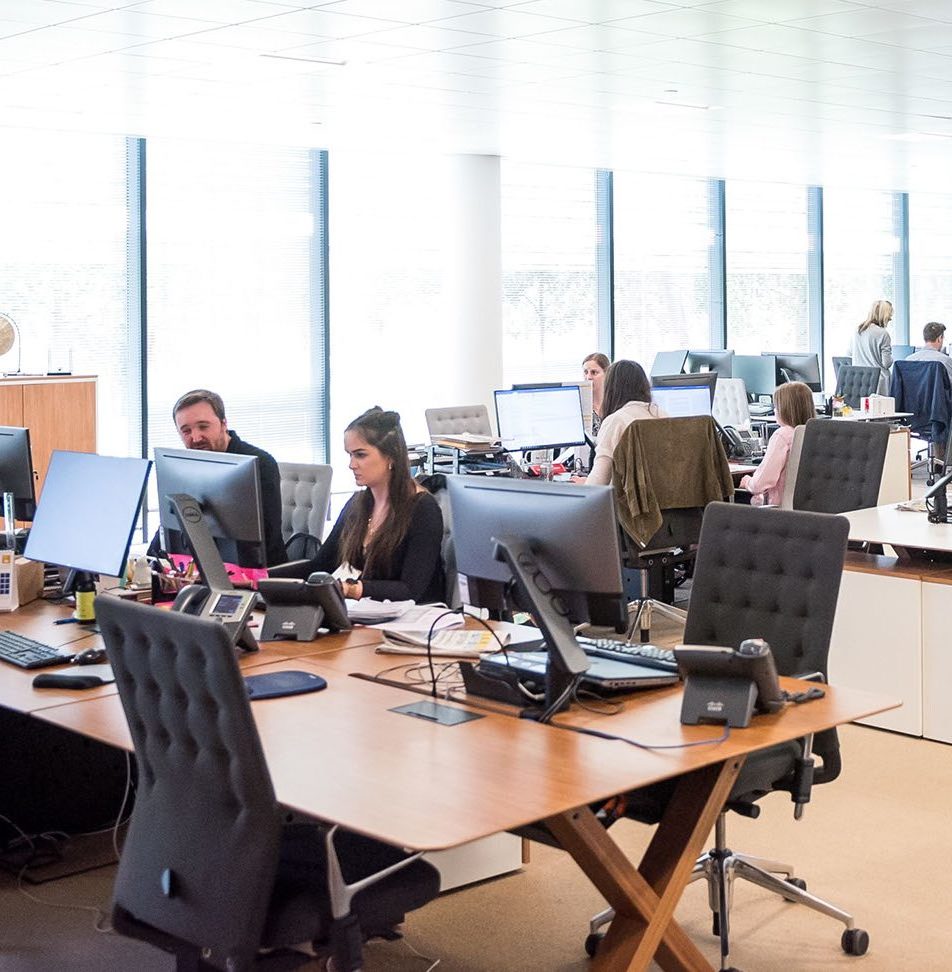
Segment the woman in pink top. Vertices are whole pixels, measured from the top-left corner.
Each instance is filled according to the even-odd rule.
[[[803,382],[788,382],[778,387],[773,396],[775,412],[780,426],[769,439],[765,455],[759,467],[753,475],[744,476],[739,486],[751,492],[751,505],[778,505],[783,495],[787,463],[796,427],[816,416],[811,390]]]

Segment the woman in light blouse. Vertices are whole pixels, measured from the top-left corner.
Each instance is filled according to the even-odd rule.
[[[597,436],[603,414],[603,391],[605,374],[610,366],[609,358],[601,352],[595,352],[586,356],[583,360],[583,379],[592,383],[593,404],[592,435]]]
[[[796,426],[804,424],[816,415],[812,394],[808,386],[801,382],[788,382],[778,387],[773,396],[775,412],[780,426],[770,438],[763,460],[753,475],[744,476],[740,483],[740,488],[751,492],[751,505],[778,505],[782,498],[786,476],[786,468]]]
[[[572,481],[592,485],[607,485],[611,483],[613,470],[613,453],[624,431],[632,421],[668,417],[667,413],[651,401],[651,384],[643,368],[636,362],[622,359],[615,362],[608,369],[605,379],[603,403],[604,414],[596,442],[595,457],[591,472],[588,477],[573,477]]]

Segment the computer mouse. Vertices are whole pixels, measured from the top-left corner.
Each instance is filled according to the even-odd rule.
[[[106,657],[106,652],[104,648],[100,647],[90,647],[74,655],[72,661],[77,664],[82,665],[88,665],[97,664],[104,661]]]

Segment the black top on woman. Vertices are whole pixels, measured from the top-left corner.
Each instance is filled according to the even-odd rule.
[[[334,571],[343,564],[353,569],[354,576],[343,579],[344,595],[349,598],[369,597],[378,600],[413,600],[421,604],[445,599],[445,582],[441,551],[443,532],[442,514],[435,498],[412,479],[406,445],[398,413],[374,407],[355,419],[345,430],[344,443],[356,484],[363,487],[348,501],[309,569],[316,571]]]

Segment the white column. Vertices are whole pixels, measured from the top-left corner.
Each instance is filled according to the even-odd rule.
[[[446,320],[447,379],[433,383],[442,400],[432,402],[432,407],[486,403],[495,428],[493,390],[502,386],[502,289],[501,264],[500,161],[497,156],[457,155],[448,160],[446,198],[448,203],[443,295]]]

